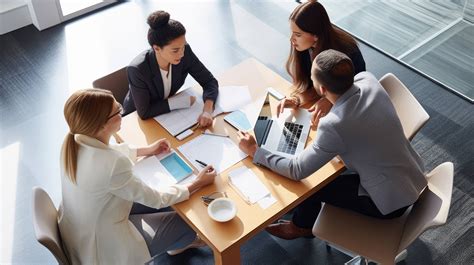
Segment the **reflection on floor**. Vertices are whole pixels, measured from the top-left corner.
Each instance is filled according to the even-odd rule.
[[[474,103],[474,33],[474,25],[469,21],[472,17],[472,6],[472,0],[449,1],[336,1],[320,1],[325,5],[332,20],[335,24],[367,43],[406,63]],[[347,12],[340,12],[341,8]]]
[[[89,87],[94,79],[127,65],[133,57],[148,47],[146,39],[146,17],[150,12],[161,9],[167,10],[187,28],[187,40],[204,64],[216,75],[247,58],[254,57],[279,74],[289,80],[284,67],[289,49],[289,33],[288,16],[296,5],[295,1],[258,1],[250,0],[220,1],[137,0],[123,2],[97,12],[40,32],[31,26],[0,36],[0,253],[0,264],[55,264],[53,256],[34,239],[31,212],[31,187],[40,185],[49,193],[57,206],[61,199],[59,171],[59,151],[67,129],[63,114],[63,106],[66,99],[75,89]],[[474,252],[473,237],[474,189],[472,173],[474,169],[474,115],[474,106],[372,48],[361,43],[360,47],[369,71],[379,78],[390,71],[401,79],[432,117],[413,140],[414,147],[420,153],[429,171],[444,161],[453,161],[455,165],[455,178],[452,203],[447,225],[427,231],[409,247],[406,264],[470,264]],[[317,239],[280,240],[263,231],[242,246],[242,264],[341,264],[349,259],[338,251],[328,251],[323,242]],[[187,251],[177,256],[160,255],[156,260],[159,264],[213,264],[212,251],[208,248]],[[343,16],[348,9],[340,9],[338,16]],[[348,8],[354,3],[346,0]]]

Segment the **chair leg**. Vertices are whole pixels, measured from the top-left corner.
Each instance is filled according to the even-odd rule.
[[[368,260],[363,257],[360,256],[356,256],[354,257],[350,260],[343,264],[346,265],[368,265]]]
[[[325,243],[326,249],[328,252],[331,251],[331,247],[326,241]]]
[[[407,255],[407,250],[405,249],[397,255],[395,259],[395,263],[397,263],[406,259]]]

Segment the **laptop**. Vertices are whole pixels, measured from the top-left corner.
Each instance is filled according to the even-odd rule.
[[[284,157],[291,158],[297,155],[303,151],[309,134],[311,115],[306,109],[297,109],[299,110],[286,109],[280,114],[278,118],[276,116],[272,117],[271,113],[268,92],[260,110],[260,113],[255,123],[254,132],[258,146]]]

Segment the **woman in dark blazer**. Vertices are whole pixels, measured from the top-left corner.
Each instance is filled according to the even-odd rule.
[[[327,99],[321,97],[316,91],[311,80],[311,66],[314,59],[319,53],[325,50],[332,49],[339,51],[345,54],[352,60],[354,67],[354,75],[366,70],[365,62],[355,40],[352,36],[332,25],[328,15],[323,5],[315,0],[311,0],[297,6],[289,18],[291,33],[290,41],[291,45],[290,55],[286,64],[286,68],[293,81],[294,90],[291,96],[281,101],[278,107],[278,112],[282,112],[284,108],[296,108],[300,107],[307,108],[312,112],[312,122],[313,128],[317,127],[318,119],[328,113],[332,105]]]
[[[204,106],[203,111],[198,120],[200,126],[208,126],[212,124],[212,114],[218,94],[218,82],[210,72],[200,61],[186,42],[185,36],[186,30],[180,22],[170,19],[170,15],[164,11],[156,11],[148,16],[147,23],[149,24],[148,39],[151,49],[143,52],[132,61],[127,69],[130,90],[124,102],[125,114],[136,109],[139,116],[144,120],[177,109],[190,107],[194,102],[196,98],[187,96],[177,96],[173,97],[182,85],[189,73],[202,86]]]

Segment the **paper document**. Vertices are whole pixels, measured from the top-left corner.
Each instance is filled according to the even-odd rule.
[[[247,167],[243,166],[243,167],[238,168],[231,171],[228,176],[230,184],[234,187],[247,203],[253,204],[266,197],[271,195],[270,191],[266,187],[256,175]]]
[[[194,177],[192,168],[173,151],[168,154],[147,157],[141,160],[134,165],[133,170],[134,175],[139,178],[148,185],[155,188],[172,185],[173,184],[186,182],[190,179],[196,178]]]
[[[226,115],[223,119],[238,130],[246,132],[252,129],[254,127],[250,123],[245,113],[239,110],[238,110]]]
[[[173,136],[175,136],[196,124],[199,116],[202,113],[204,104],[202,100],[202,96],[195,91],[191,88],[189,88],[179,93],[179,97],[182,97],[183,92],[185,96],[195,96],[196,100],[193,105],[188,108],[174,110],[168,113],[162,114],[153,118],[162,126]],[[216,106],[212,116],[216,116],[222,112],[222,110]]]
[[[230,138],[226,137],[203,134],[177,148],[195,168],[202,169],[202,166],[195,161],[198,160],[213,166],[218,174],[245,158],[247,157]]]
[[[219,106],[223,112],[230,112],[241,109],[246,105],[252,102],[252,99],[249,91],[248,86],[223,86],[219,88],[219,94],[217,99],[216,106]]]
[[[265,197],[259,200],[258,202],[259,206],[263,209],[265,209],[269,207],[274,204],[274,203],[278,201],[270,194]]]

